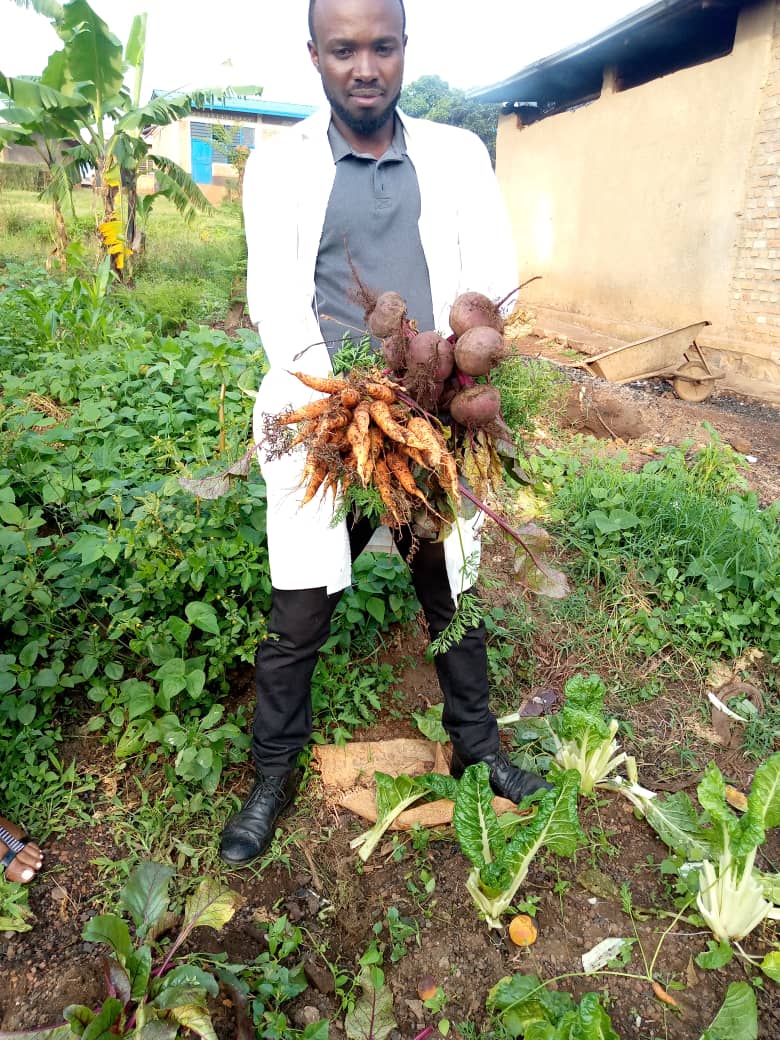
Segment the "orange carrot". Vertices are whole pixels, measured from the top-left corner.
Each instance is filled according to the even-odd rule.
[[[299,372],[293,372],[292,374],[308,387],[321,392],[331,394],[337,394],[347,389],[349,385],[346,380],[334,377],[321,377],[309,375]]]
[[[393,419],[387,402],[374,399],[369,406],[370,414],[376,424],[390,440],[402,444],[410,444],[412,440],[406,429]],[[416,446],[423,448],[422,444]]]
[[[324,463],[320,462],[312,463],[308,462],[304,474],[304,481],[309,474],[310,476],[310,481],[306,491],[301,501],[301,506],[305,505],[313,499],[323,482],[328,472],[327,467]]]
[[[354,386],[349,386],[341,392],[341,402],[343,406],[349,409],[353,409],[360,401],[360,392]]]
[[[393,390],[388,384],[371,381],[366,381],[362,387],[363,391],[374,400],[383,402],[387,404],[393,404],[396,400],[396,396]]]
[[[407,422],[407,429],[414,440],[414,446],[421,450],[426,461],[428,468],[435,469],[439,466],[442,454],[440,445],[429,422],[422,417],[414,416]]]
[[[278,416],[277,421],[280,425],[287,425],[304,421],[322,416],[331,407],[331,401],[327,398],[321,398],[293,411],[282,413]]]
[[[422,491],[418,488],[414,478],[405,461],[400,455],[394,452],[388,452],[385,457],[385,461],[389,470],[394,476],[405,492],[418,498],[427,505],[427,500]]]
[[[652,989],[656,997],[662,1002],[679,1010],[683,1009],[679,1002],[658,983],[654,981],[652,983]]]

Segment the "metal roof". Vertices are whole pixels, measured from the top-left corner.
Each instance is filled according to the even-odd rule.
[[[234,96],[221,99],[214,98],[201,106],[197,106],[197,111],[213,111],[248,114],[301,120],[316,112],[318,106],[307,105],[289,102],[268,100],[259,96],[244,97]],[[151,97],[166,96],[171,92],[154,90]]]
[[[696,55],[714,33],[726,37],[735,24],[740,9],[756,0],[655,0],[612,25],[593,37],[536,61],[499,83],[470,91],[468,96],[483,102],[505,102],[536,101],[545,107],[555,106],[600,93],[604,68],[632,61],[657,62],[661,56],[668,56],[676,52],[691,52],[691,65],[697,62]]]
[[[296,119],[303,119],[317,111],[317,106],[306,105],[288,102],[266,100],[261,97],[231,97],[220,101],[215,100],[204,105],[202,110],[226,111]]]

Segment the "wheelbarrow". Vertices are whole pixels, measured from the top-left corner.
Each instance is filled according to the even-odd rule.
[[[713,392],[715,380],[723,378],[725,374],[711,369],[696,341],[696,337],[710,322],[705,320],[642,340],[625,344],[584,360],[577,365],[604,379],[621,384],[643,379],[662,377],[670,379],[677,396],[685,401],[702,402]]]

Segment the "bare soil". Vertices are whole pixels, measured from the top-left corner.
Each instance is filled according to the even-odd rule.
[[[334,989],[331,965],[352,972],[391,906],[419,929],[398,962],[384,964],[399,1027],[392,1037],[409,1040],[444,1015],[454,1024],[471,1021],[478,1036],[486,1027],[485,1000],[492,985],[513,972],[533,972],[548,980],[575,973],[557,984],[578,996],[592,988],[606,995],[616,1032],[626,1040],[697,1040],[720,1006],[729,982],[746,978],[737,962],[719,971],[701,971],[692,958],[706,947],[706,932],[682,920],[672,925],[673,895],[657,867],[668,852],[627,806],[611,796],[584,805],[582,816],[591,842],[570,861],[544,855],[533,864],[523,895],[538,898],[539,941],[525,951],[513,946],[504,931],[492,932],[478,920],[465,886],[468,866],[449,830],[434,834],[416,850],[408,836],[403,850],[389,838],[360,872],[348,841],[366,825],[325,802],[318,779],[313,775],[283,823],[291,863],[273,862],[262,875],[250,869],[224,875],[245,898],[244,905],[220,934],[201,929],[191,941],[201,952],[227,952],[229,960],[247,963],[265,949],[260,923],[283,913],[306,930],[304,951],[310,988],[290,1006],[293,1021],[300,1026],[317,1015],[329,1019],[331,1038],[344,1037],[342,1008]],[[92,816],[46,846],[46,868],[29,892],[36,923],[30,933],[0,937],[0,1029],[19,1029],[60,1021],[62,1008],[71,1001],[95,1006],[104,994],[100,952],[79,937],[87,919],[106,908],[99,863],[124,857],[110,824],[116,797],[136,805],[135,772],[152,798],[162,779],[135,762],[120,778],[83,797],[82,812]],[[569,419],[575,430],[603,421],[600,436],[613,439],[639,463],[665,444],[706,440],[705,420],[737,450],[754,458],[748,477],[764,503],[780,498],[780,416],[776,408],[731,396],[716,396],[698,406],[679,401],[663,383],[616,387],[576,372]],[[714,759],[737,786],[748,786],[754,767],[739,751],[720,748],[698,722],[696,699],[701,693],[696,677],[683,674],[652,700],[621,711],[633,727],[641,781],[651,788],[694,790],[706,761]],[[382,657],[403,668],[397,692],[375,725],[357,735],[359,740],[415,735],[409,716],[440,699],[433,669],[422,661],[424,636],[415,626],[394,635]],[[659,1002],[646,981],[616,976],[583,979],[580,956],[608,935],[636,938],[627,972],[642,974],[660,945],[654,972],[664,984],[678,983],[679,1012]],[[559,693],[565,679],[578,667],[577,652],[564,650],[553,627],[534,645],[534,681]],[[81,773],[115,778],[112,755],[93,738],[72,733],[67,750]],[[494,604],[508,595],[511,564],[504,543],[495,537],[486,544],[484,570],[492,579],[489,595]],[[779,989],[769,983],[757,991],[762,1039],[780,1036]],[[417,994],[418,980],[429,974],[443,987],[448,1001],[440,1017],[426,1010]],[[228,1040],[238,1034],[231,994],[223,993],[213,1008],[220,1038]],[[231,707],[252,702],[252,676],[248,669],[236,675]],[[768,924],[749,939],[748,950],[765,950],[778,933]],[[234,767],[223,781],[240,795],[249,783],[248,769]],[[523,347],[529,356],[555,355],[555,347],[529,336]],[[767,844],[762,867],[778,870],[780,850],[777,840]],[[634,921],[623,910],[619,889],[629,885],[635,910]],[[423,871],[435,877],[435,889],[427,897],[421,891]],[[218,842],[219,819],[209,842]],[[640,665],[650,675],[655,663]]]

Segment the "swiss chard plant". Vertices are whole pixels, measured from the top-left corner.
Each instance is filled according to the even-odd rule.
[[[567,682],[564,690],[565,698],[562,710],[546,720],[554,739],[556,763],[564,770],[575,769],[580,775],[580,789],[583,794],[589,794],[621,765],[628,762],[628,755],[620,750],[616,738],[619,724],[616,719],[607,720],[604,713],[605,685],[597,675],[586,676],[576,675]]]
[[[747,800],[746,810],[740,817],[729,805],[725,780],[715,763],[710,763],[697,789],[701,814],[684,791],[662,798],[635,785],[617,783],[613,786],[627,796],[661,838],[677,855],[675,866],[679,874],[691,880],[695,888],[698,910],[718,942],[725,945],[734,942],[740,951],[739,942],[752,932],[767,918],[780,919],[780,875],[763,872],[756,867],[756,859],[769,829],[780,825],[780,753],[775,753],[757,768]],[[762,970],[776,981],[780,980],[780,952],[767,954],[760,963]]]
[[[536,811],[528,823],[518,820],[519,826],[512,832],[501,826],[492,804],[494,795],[489,782],[489,770],[485,762],[468,767],[460,781],[453,814],[453,822],[461,849],[472,864],[466,885],[479,911],[491,928],[501,928],[501,916],[510,908],[527,875],[532,860],[543,847],[559,855],[571,856],[585,840],[577,815],[577,800],[580,776],[574,769],[559,773],[551,790],[532,796]]]
[[[241,897],[212,879],[204,879],[187,901],[181,921],[169,911],[168,886],[174,870],[161,864],[143,863],[136,868],[121,893],[121,906],[135,926],[135,941],[124,915],[112,913],[93,917],[84,928],[83,937],[86,942],[105,944],[110,950],[102,960],[107,995],[99,1009],[73,1004],[64,1009],[65,1023],[19,1033],[0,1032],[0,1040],[23,1037],[27,1040],[66,1040],[75,1036],[87,1040],[112,1040],[116,1037],[132,1037],[138,1040],[174,1040],[178,1036],[191,1033],[206,1040],[217,1040],[207,1005],[208,996],[217,996],[218,983],[214,975],[194,965],[191,957],[180,952],[185,941],[196,927],[222,928],[234,914]],[[178,925],[177,935],[170,944],[163,938]]]
[[[437,798],[446,798],[455,801],[459,786],[458,781],[449,776],[433,773],[413,777],[403,774],[396,777],[380,772],[375,772],[377,819],[375,825],[351,841],[350,847],[359,849],[358,855],[362,861],[366,862],[381,840],[383,835],[401,813],[410,806],[424,797],[432,794]]]
[[[509,1038],[521,1037],[531,1040],[621,1040],[612,1027],[609,1016],[596,993],[586,993],[578,1004],[568,993],[548,989],[535,975],[517,974],[504,978],[490,990],[487,1008],[499,1018]]]

